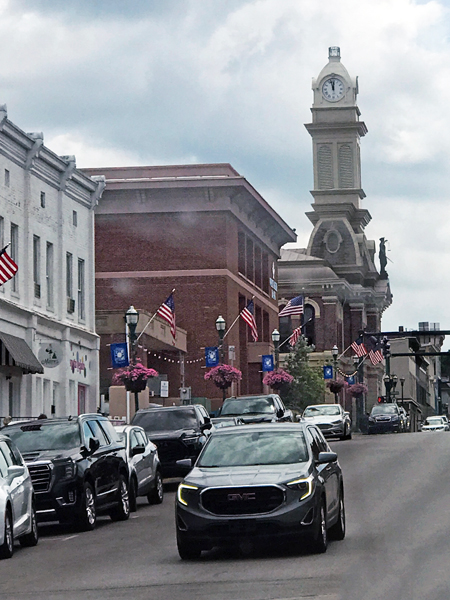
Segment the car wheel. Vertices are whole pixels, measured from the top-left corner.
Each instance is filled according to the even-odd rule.
[[[136,480],[133,476],[130,481],[129,490],[129,506],[130,512],[136,512],[137,510],[137,482]]]
[[[347,438],[345,439],[351,440],[352,438],[352,432],[350,427],[348,431]]]
[[[201,548],[198,543],[195,543],[183,538],[177,532],[177,546],[179,555],[182,560],[193,560],[198,559],[201,555]]]
[[[39,538],[36,513],[34,506],[33,505],[31,513],[31,528],[30,532],[24,535],[19,538],[20,545],[23,547],[32,547],[37,545]]]
[[[0,558],[11,558],[13,554],[14,548],[14,541],[12,519],[11,513],[8,508],[5,513],[4,528],[4,539],[2,544],[0,547]]]
[[[328,543],[328,535],[327,530],[326,515],[325,500],[326,499],[322,498],[315,525],[315,531],[312,538],[311,543],[311,548],[314,553],[325,553],[327,549]]]
[[[346,527],[345,508],[343,490],[341,489],[339,500],[339,512],[338,519],[335,525],[332,526],[329,531],[329,538],[335,540],[341,540],[345,539]]]
[[[97,519],[96,511],[95,496],[93,488],[89,482],[84,482],[81,500],[80,512],[77,517],[76,522],[77,528],[81,531],[90,531],[94,529],[96,525],[96,517]]]
[[[117,493],[117,505],[115,509],[110,513],[111,519],[117,521],[123,521],[128,519],[130,514],[130,506],[128,490],[127,482],[125,477],[122,473],[119,477],[119,483]]]
[[[163,502],[164,494],[163,482],[161,474],[159,470],[157,470],[155,478],[155,486],[149,493],[147,497],[150,504],[160,504]]]

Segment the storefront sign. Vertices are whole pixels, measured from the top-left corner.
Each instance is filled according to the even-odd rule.
[[[42,365],[46,368],[53,368],[58,366],[62,361],[62,350],[61,345],[57,342],[49,342],[40,345],[38,352],[38,358]]]

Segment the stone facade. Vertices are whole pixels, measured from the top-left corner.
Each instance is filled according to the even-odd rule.
[[[76,169],[74,156],[58,157],[43,144],[43,134],[26,134],[8,119],[4,105],[0,110],[0,247],[10,244],[8,251],[20,268],[15,277],[0,287],[0,335],[15,336],[1,340],[0,381],[0,415],[16,417],[36,416],[42,412],[59,416],[97,410],[99,399],[98,376],[98,337],[95,333],[94,308],[94,209],[105,183],[92,180]],[[42,366],[18,367],[19,355],[10,352],[15,340],[26,341],[31,362],[38,359]]]

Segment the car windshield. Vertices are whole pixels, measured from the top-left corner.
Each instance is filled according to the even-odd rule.
[[[275,411],[275,407],[271,398],[266,398],[257,397],[253,398],[243,398],[227,399],[224,403],[219,416],[234,415],[257,414],[273,414]]]
[[[196,467],[221,467],[290,464],[308,461],[308,453],[303,432],[263,431],[248,432],[242,433],[236,430],[236,433],[224,435],[217,434],[212,436],[200,457]]]
[[[372,415],[383,414],[397,414],[397,408],[395,405],[383,404],[385,405],[374,406],[372,409]]]
[[[169,431],[174,431],[182,429],[192,429],[198,426],[194,409],[182,410],[153,410],[136,414],[133,420],[133,424],[143,427],[146,432]]]
[[[39,423],[37,420],[36,423],[30,423],[20,426],[9,426],[2,431],[14,441],[21,453],[49,450],[59,450],[76,448],[81,446],[81,441],[79,427],[77,422]]]
[[[443,419],[440,417],[430,417],[425,420],[425,425],[439,425],[443,424]]]
[[[310,406],[305,409],[303,416],[306,417],[322,416],[325,415],[327,416],[340,415],[340,411],[339,406]]]

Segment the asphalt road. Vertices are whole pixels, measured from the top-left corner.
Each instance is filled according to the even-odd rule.
[[[316,556],[290,550],[256,550],[249,555],[231,554],[216,550],[202,555],[199,561],[183,562],[178,558],[174,530],[174,488],[167,492],[163,505],[150,507],[141,499],[137,511],[128,522],[114,523],[102,517],[95,532],[79,533],[53,525],[41,527],[41,539],[37,548],[23,549],[17,546],[14,558],[0,562],[0,600],[207,600],[295,600],[299,599],[334,600],[340,599],[363,600],[446,600],[450,597],[449,552],[450,528],[450,479],[447,468],[450,454],[450,432],[395,435],[359,436],[350,441],[332,443],[344,471],[348,527],[346,540],[330,543],[327,554]]]

